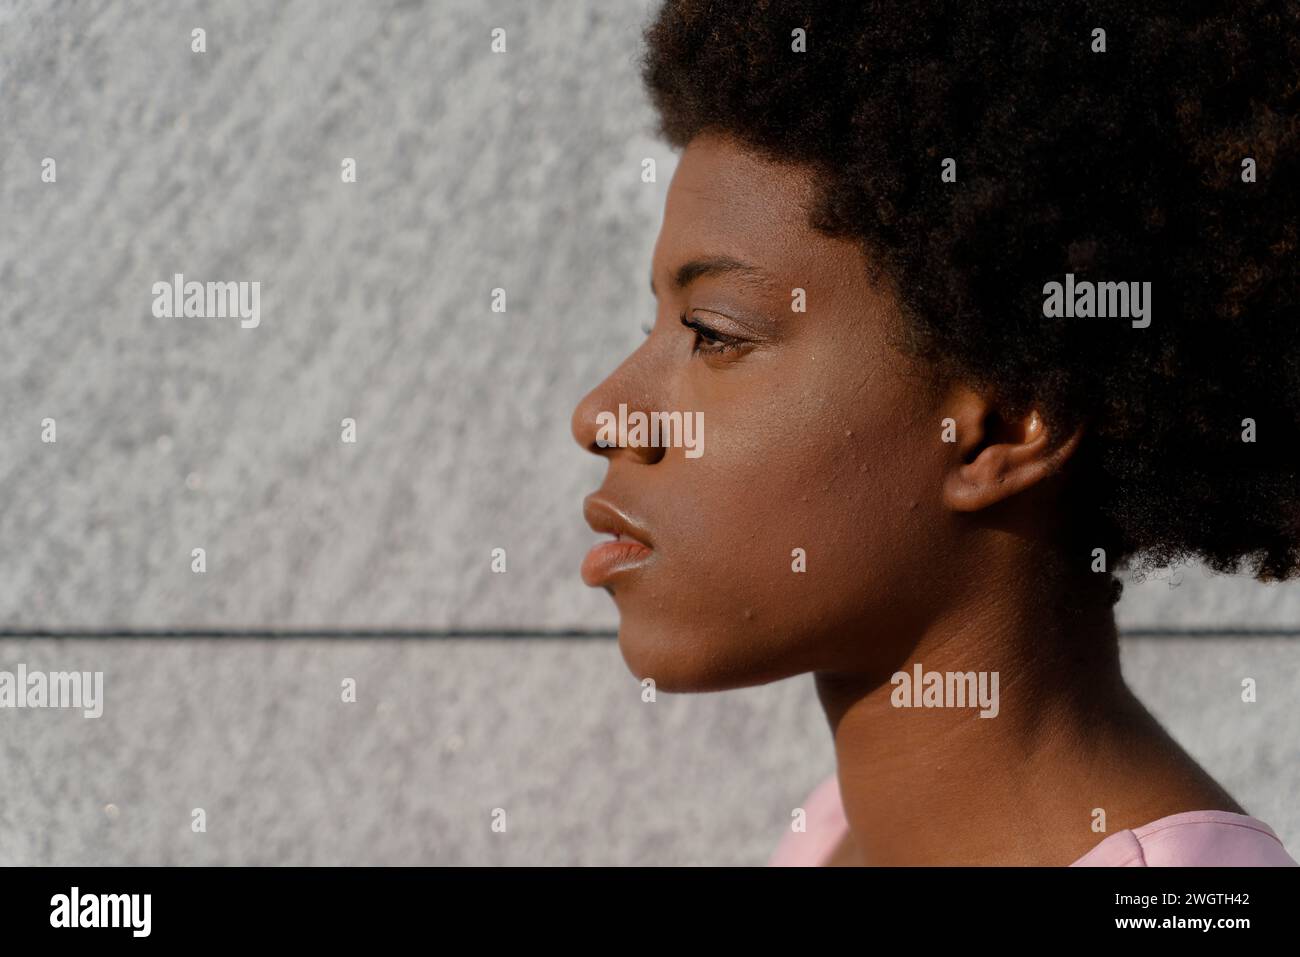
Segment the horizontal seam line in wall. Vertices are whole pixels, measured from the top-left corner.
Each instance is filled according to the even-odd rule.
[[[0,628],[0,638],[149,639],[193,638],[268,639],[380,639],[406,640],[483,639],[540,640],[559,639],[614,639],[618,635],[615,629],[534,629],[467,627],[437,628],[347,628],[343,629],[225,628],[13,628]],[[1120,629],[1120,638],[1168,638],[1201,637],[1211,638],[1258,637],[1300,638],[1300,628],[1174,628]]]

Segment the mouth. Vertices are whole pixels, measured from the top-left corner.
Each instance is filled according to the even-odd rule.
[[[584,517],[592,530],[610,537],[594,545],[583,560],[581,571],[584,582],[591,587],[607,586],[614,578],[633,572],[644,565],[653,554],[653,547],[643,526],[622,509],[594,493],[584,500]]]

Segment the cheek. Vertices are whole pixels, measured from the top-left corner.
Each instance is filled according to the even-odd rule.
[[[676,473],[663,489],[671,494],[672,526],[664,529],[662,562],[653,587],[619,601],[625,628],[624,654],[644,654],[643,664],[664,673],[671,666],[693,669],[692,687],[721,687],[780,678],[816,667],[832,642],[856,623],[889,615],[921,540],[925,477],[929,468],[914,419],[891,412],[901,398],[893,393],[831,385],[817,389],[777,389],[706,412],[706,453],[696,460],[677,458],[667,465]]]
[[[787,622],[805,620],[814,628],[856,612],[892,585],[892,573],[914,541],[910,531],[917,515],[923,485],[915,435],[868,394],[857,393],[854,405],[846,406],[833,393],[822,401],[808,400],[790,408],[781,436],[771,435],[763,454],[754,459],[743,483],[735,482],[746,502],[744,527],[754,558],[762,557],[762,577],[752,595],[773,615]],[[741,459],[734,461],[732,475],[746,474]]]
[[[883,372],[847,376],[839,369],[813,369],[776,377],[779,381],[810,382],[815,386],[765,388],[747,403],[715,412],[710,451],[695,464],[702,481],[693,482],[690,498],[707,500],[704,515],[724,516],[737,530],[730,536],[748,547],[770,546],[790,564],[792,548],[816,549],[826,558],[872,557],[878,549],[887,555],[897,550],[917,512],[935,501],[936,460],[915,400],[904,381]]]

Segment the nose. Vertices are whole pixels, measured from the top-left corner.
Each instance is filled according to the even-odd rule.
[[[655,392],[641,383],[646,381],[632,364],[638,354],[634,353],[616,370],[579,402],[571,418],[571,430],[575,439],[585,450],[611,460],[621,457],[638,464],[655,464],[664,457],[664,445],[638,445],[616,444],[625,440],[619,429],[620,420],[625,422],[636,410],[648,415],[654,410]],[[620,404],[625,407],[620,416]]]

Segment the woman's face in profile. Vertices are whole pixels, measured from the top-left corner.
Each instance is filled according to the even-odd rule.
[[[584,505],[592,527],[645,542],[597,545],[582,568],[586,582],[609,590],[620,612],[620,648],[631,671],[668,691],[708,691],[758,684],[817,669],[888,675],[906,649],[878,643],[918,634],[946,575],[944,516],[936,490],[946,458],[937,407],[914,368],[892,342],[897,317],[887,291],[871,286],[863,253],[855,243],[826,237],[807,225],[812,176],[802,169],[773,164],[721,138],[700,135],[685,148],[670,186],[651,268],[658,309],[647,340],[579,403],[571,424],[580,444],[609,461],[605,481]],[[699,455],[679,445],[601,447],[597,440],[603,412],[617,418],[621,403],[632,413],[679,412],[703,423]]]

